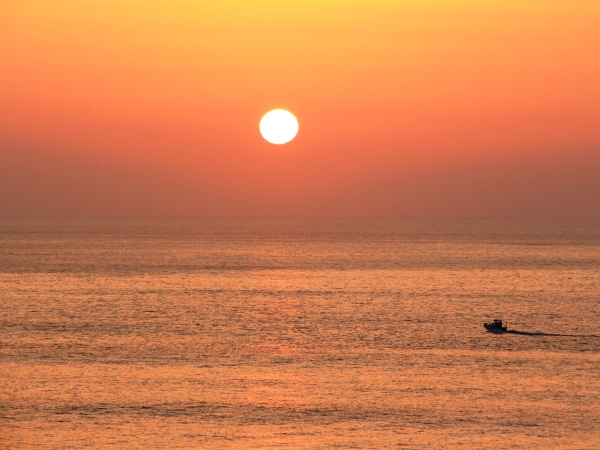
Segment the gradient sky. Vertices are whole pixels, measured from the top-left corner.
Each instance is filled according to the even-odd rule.
[[[493,2],[458,0],[214,0],[17,0],[0,1],[0,216],[23,215],[231,216],[534,217],[600,217],[600,2],[595,0],[506,0]],[[261,115],[274,108],[290,109],[300,121],[300,132],[295,140],[281,147],[268,144],[258,132]]]

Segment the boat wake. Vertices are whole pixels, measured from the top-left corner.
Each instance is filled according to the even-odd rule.
[[[531,336],[548,336],[571,337],[595,337],[599,339],[600,335],[588,334],[559,334],[553,333],[535,332],[523,331],[513,330],[509,330],[504,333],[513,334]]]

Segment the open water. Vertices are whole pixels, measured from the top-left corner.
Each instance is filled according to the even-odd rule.
[[[600,449],[600,222],[325,221],[225,220],[189,221],[2,219],[0,223],[0,449],[140,448],[528,448]],[[497,317],[507,321],[514,333],[495,335],[484,330],[481,323]]]

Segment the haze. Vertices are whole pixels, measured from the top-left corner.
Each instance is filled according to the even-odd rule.
[[[175,216],[527,217],[600,218],[600,3],[587,0],[563,1],[508,0],[503,2],[428,1],[262,1],[222,0],[211,2],[185,1],[8,1],[0,3],[0,215]],[[290,109],[300,121],[301,134],[286,146],[272,146],[262,139],[257,126],[263,114],[274,108]]]

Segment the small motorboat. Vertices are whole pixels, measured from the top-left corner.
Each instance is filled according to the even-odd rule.
[[[503,322],[502,321],[498,319],[494,319],[492,323],[484,323],[484,328],[490,332],[499,334],[507,331],[507,324],[503,324]]]

